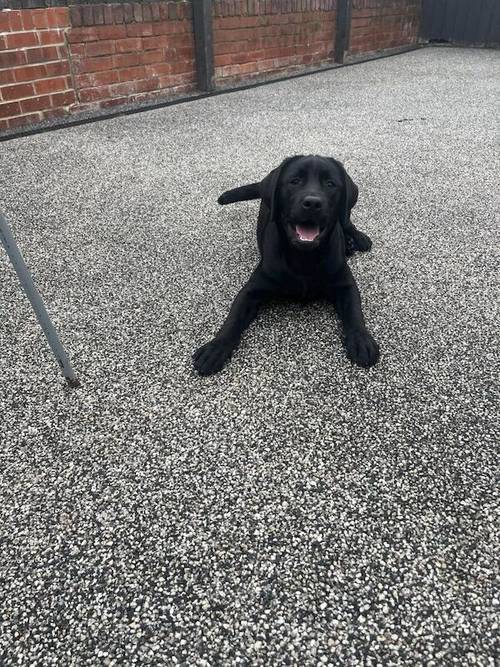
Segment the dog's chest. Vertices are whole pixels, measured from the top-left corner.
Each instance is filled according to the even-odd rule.
[[[317,297],[324,293],[325,287],[330,281],[333,266],[329,252],[321,254],[315,253],[307,254],[300,252],[287,251],[283,246],[283,242],[279,235],[276,225],[267,224],[263,238],[262,251],[262,267],[264,272],[271,281],[277,293],[289,297],[306,300]]]
[[[324,268],[320,265],[296,266],[284,257],[282,256],[270,262],[268,274],[271,278],[276,287],[276,290],[284,296],[307,300],[307,299],[316,297],[321,293],[327,279],[325,273]],[[264,262],[264,269],[266,269],[266,262]]]

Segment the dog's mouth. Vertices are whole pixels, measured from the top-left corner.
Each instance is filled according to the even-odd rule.
[[[318,239],[321,231],[319,225],[309,225],[307,226],[299,224],[296,224],[294,228],[295,232],[297,238],[300,242],[309,243],[313,242]]]

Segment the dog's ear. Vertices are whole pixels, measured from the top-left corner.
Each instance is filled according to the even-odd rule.
[[[345,169],[342,163],[332,158],[329,159],[338,167],[342,175],[343,185],[343,191],[339,209],[339,220],[344,230],[349,225],[350,215],[350,211],[356,203],[358,194],[358,188]]]
[[[278,167],[273,170],[261,181],[259,186],[261,198],[269,209],[271,221],[274,221],[278,215],[278,187],[281,174],[284,168],[293,161],[304,156],[296,155],[285,159]]]

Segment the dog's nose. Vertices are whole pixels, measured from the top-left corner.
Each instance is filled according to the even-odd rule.
[[[314,211],[320,211],[322,207],[322,201],[320,197],[310,195],[305,197],[302,202],[302,207],[307,210]]]

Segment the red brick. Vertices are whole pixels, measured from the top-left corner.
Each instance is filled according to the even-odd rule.
[[[169,75],[161,76],[159,78],[159,87],[162,88],[171,88],[178,84],[179,82],[178,80],[180,75],[176,75],[168,74]]]
[[[53,46],[47,46],[45,47],[28,49],[25,52],[28,63],[34,63],[45,62],[49,61],[58,60],[59,56],[58,52],[57,47]]]
[[[6,32],[10,32],[11,28],[10,27],[10,18],[9,13],[11,12],[5,12],[0,11],[0,33]],[[21,22],[21,29],[22,27],[22,20]]]
[[[57,78],[43,79],[39,81],[35,82],[35,91],[37,95],[42,95],[67,90],[67,81],[66,77],[59,77]]]
[[[168,14],[169,20],[175,21],[178,17],[177,8],[176,3],[172,2],[169,2],[168,7]]]
[[[125,24],[129,24],[133,22],[134,20],[133,8],[132,5],[127,3],[123,5],[123,13],[124,19],[123,19]]]
[[[92,5],[84,4],[81,9],[82,21],[83,26],[94,26],[94,18],[93,9]]]
[[[232,60],[232,55],[230,54],[222,54],[220,55],[216,55],[214,59],[214,63],[216,67],[220,67],[225,66],[231,64]]]
[[[45,66],[47,72],[47,76],[51,77],[63,75],[68,75],[70,72],[69,64],[67,60],[59,60],[61,61],[51,63],[47,63]]]
[[[33,113],[35,114],[30,114],[17,117],[9,119],[8,123],[10,129],[12,129],[34,123],[40,122],[41,118],[40,113]]]
[[[228,30],[232,30],[242,28],[249,28],[258,26],[259,22],[259,18],[254,16],[247,16],[245,17],[223,18],[215,20],[215,26],[213,27]]]
[[[113,13],[113,7],[109,5],[105,5],[104,8],[104,22],[106,25],[110,25],[115,23]]]
[[[12,102],[4,104],[0,103],[0,118],[8,118],[12,116],[19,115],[21,112],[20,102]]]
[[[94,85],[93,74],[77,74],[74,78],[77,89],[81,89],[95,86]]]
[[[0,11],[0,32],[13,32],[22,30],[22,20],[20,11]]]
[[[68,112],[64,109],[50,109],[48,110],[40,112],[44,119],[51,119],[56,118],[63,117],[68,115]]]
[[[70,22],[72,27],[79,27],[83,25],[82,9],[79,5],[74,5],[70,7]]]
[[[159,79],[155,77],[151,78],[143,79],[135,82],[137,92],[140,93],[146,92],[158,89],[159,85]]]
[[[159,10],[160,12],[160,19],[163,23],[164,22],[168,21],[168,4],[165,2],[160,2]]]
[[[149,3],[144,3],[140,6],[142,6],[143,18],[143,22],[151,22],[152,20],[152,13],[151,8]]]
[[[34,30],[35,28],[33,18],[33,14],[35,10],[23,10],[21,15],[22,25],[22,30],[27,31]]]
[[[95,88],[90,88],[83,90],[80,94],[80,98],[82,102],[91,102],[106,99],[110,97],[110,90],[108,86],[104,86]]]
[[[175,46],[176,48],[193,46],[193,40],[191,35],[182,34],[180,35],[174,35],[170,38],[169,43],[171,46]]]
[[[127,37],[127,29],[125,25],[103,25],[101,26],[97,26],[96,30],[97,30],[98,39],[103,40],[115,40],[122,39]]]
[[[112,40],[104,40],[100,41],[87,43],[86,48],[86,55],[89,57],[93,57],[103,55],[107,55],[111,54],[115,52],[115,48],[116,42]]]
[[[144,37],[143,42],[143,48],[145,51],[168,47],[170,41],[168,35],[158,35],[156,36],[148,37]]]
[[[115,55],[113,58],[113,67],[119,69],[119,68],[132,67],[140,64],[141,57],[141,53],[130,53],[126,54]]]
[[[14,75],[14,71],[12,70],[0,70],[0,85],[5,85],[10,83],[14,83],[15,80]]]
[[[143,47],[142,43],[142,39],[137,37],[129,37],[129,38],[117,40],[116,43],[116,53],[123,53],[141,51]]]
[[[7,130],[9,127],[9,121],[6,119],[0,119],[0,132]]]
[[[19,67],[12,70],[11,71],[17,82],[34,81],[38,79],[46,76],[46,65],[35,65],[31,66]]]
[[[214,51],[216,55],[227,53],[231,53],[242,52],[247,49],[247,42],[227,42],[220,44],[216,44]]]
[[[148,64],[159,63],[165,60],[166,55],[165,50],[161,49],[160,50],[148,51],[143,52],[141,58],[142,63],[146,65]]]
[[[86,52],[86,43],[78,43],[76,44],[70,44],[69,47],[72,56],[84,56]]]
[[[21,32],[15,33],[7,34],[6,39],[7,49],[12,50],[36,46],[39,44],[38,35],[36,32]]]
[[[70,106],[76,102],[76,96],[73,90],[68,91],[54,94],[51,96],[52,106]]]
[[[148,24],[136,23],[126,25],[126,32],[127,36],[132,37],[144,36],[148,36],[153,34],[153,25],[158,25],[150,23]]]
[[[80,28],[75,28],[68,32],[67,39],[70,44],[83,42],[96,41],[99,39],[97,27],[82,27]]]
[[[137,3],[133,3],[132,8],[133,10],[134,20],[136,23],[140,23],[143,21],[142,6],[141,4]]]
[[[116,106],[124,103],[124,101],[123,97],[117,97],[117,98],[106,100],[100,103],[98,107],[105,109],[107,108]],[[124,86],[129,84],[118,84],[122,86]],[[134,98],[131,98],[129,93],[129,99],[131,100]]]
[[[159,21],[160,19],[160,3],[158,2],[152,2],[150,4],[152,15],[152,21]]]
[[[118,70],[109,70],[107,71],[97,72],[91,75],[93,84],[96,87],[110,84],[119,82],[119,77]]]
[[[102,56],[104,57],[86,58],[81,60],[78,64],[78,73],[84,73],[100,71],[112,69],[113,65],[113,56]]]
[[[123,5],[119,4],[115,4],[112,6],[113,18],[113,23],[116,24],[120,24],[124,23],[124,10]]]
[[[50,96],[46,95],[47,96],[35,97],[21,101],[21,108],[23,113],[29,113],[42,110],[47,109],[51,107]]]
[[[34,91],[32,83],[23,83],[15,85],[3,87],[1,90],[2,99],[6,101],[14,100],[18,100],[24,98],[29,97],[34,95]]]
[[[135,82],[131,81],[132,82],[121,83],[110,86],[110,92],[112,96],[128,96],[136,92]]]
[[[171,63],[158,63],[153,65],[146,67],[146,71],[149,78],[150,77],[163,76],[171,73]]]
[[[96,25],[100,25],[104,24],[104,15],[103,6],[101,5],[97,5],[93,7],[94,24],[95,23]]]
[[[66,27],[70,25],[69,16],[69,9],[66,7],[59,7],[55,8],[47,9],[47,13],[48,23],[49,27]]]
[[[189,71],[192,67],[192,63],[189,61],[184,61],[186,62],[181,62],[171,63],[171,70],[172,74],[176,74],[183,73]]]
[[[179,34],[187,31],[181,29],[178,23],[172,22],[168,22],[160,21],[160,22],[152,24],[152,34],[156,35],[165,34]]]
[[[51,30],[49,31],[40,31],[38,34],[41,45],[60,44],[64,44],[64,35],[63,31],[59,30]]]
[[[119,71],[119,76],[120,82],[130,81],[144,78],[146,75],[146,70],[144,66],[137,66],[139,67],[126,68]]]
[[[178,12],[179,18],[186,22],[186,20],[191,23],[192,19],[192,4],[190,3],[183,3],[182,5],[178,6]]]

